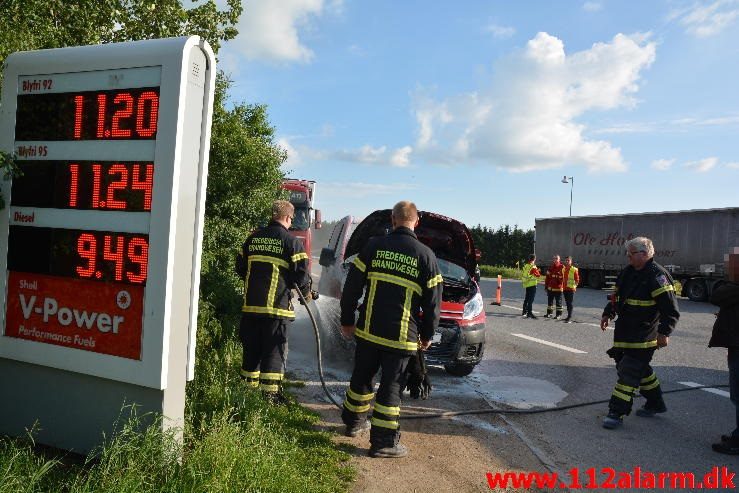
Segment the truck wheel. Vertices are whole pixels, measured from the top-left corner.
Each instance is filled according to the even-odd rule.
[[[475,365],[464,364],[456,363],[453,363],[444,365],[446,372],[454,376],[459,377],[463,377],[469,375],[473,370]]]
[[[687,296],[691,301],[701,302],[707,300],[707,287],[704,281],[700,279],[694,279],[689,281],[683,289],[683,294]]]
[[[593,289],[600,289],[603,287],[604,277],[603,272],[596,270],[591,270],[588,274],[588,286]]]

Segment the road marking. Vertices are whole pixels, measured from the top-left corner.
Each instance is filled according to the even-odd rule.
[[[562,345],[544,340],[521,334],[512,333],[511,335],[525,339],[545,345],[553,347],[567,351],[579,354],[587,354],[587,352]]]
[[[699,390],[701,390],[721,396],[729,398],[731,393],[725,391],[713,388],[704,388]],[[678,384],[693,388],[698,387],[702,387],[703,385],[698,383],[692,382],[678,382]]]

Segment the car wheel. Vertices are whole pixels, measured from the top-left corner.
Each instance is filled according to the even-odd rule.
[[[463,364],[456,363],[452,364],[448,364],[444,365],[446,372],[453,376],[462,377],[469,375],[473,370],[475,365]]]

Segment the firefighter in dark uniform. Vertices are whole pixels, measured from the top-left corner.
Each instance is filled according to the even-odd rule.
[[[601,322],[601,329],[605,331],[610,320],[616,317],[613,346],[607,353],[616,360],[618,379],[609,402],[609,412],[603,422],[603,428],[614,429],[620,426],[624,415],[630,414],[634,395],[637,390],[647,399],[645,405],[636,411],[637,416],[650,417],[667,410],[663,399],[659,381],[650,365],[655,350],[668,345],[670,336],[679,318],[679,311],[672,278],[665,268],[653,261],[654,249],[651,239],[638,237],[626,242],[629,265],[619,274],[611,301],[605,307]]]
[[[370,409],[374,393],[374,379],[378,369],[382,371],[371,419],[369,456],[395,458],[407,455],[407,449],[399,443],[400,383],[409,360],[419,347],[427,349],[438,325],[443,282],[434,252],[418,240],[414,232],[420,218],[414,203],[403,201],[395,205],[392,212],[393,231],[387,235],[372,238],[354,260],[344,287],[341,302],[341,322],[343,335],[350,338],[353,333],[357,341],[354,368],[343,406],[342,419],[346,426],[346,436],[355,436],[370,427],[365,417]],[[355,327],[355,312],[359,300],[364,292],[364,301],[359,308],[359,319]]]
[[[294,207],[289,201],[276,200],[272,208],[272,219],[268,225],[252,233],[245,241],[236,262],[236,272],[244,281],[244,290],[240,336],[243,347],[241,375],[250,387],[260,388],[271,402],[282,402],[281,385],[284,373],[288,337],[287,322],[295,319],[291,289],[296,283],[307,300],[312,299],[310,295],[311,281],[308,269],[308,257],[301,241],[287,233],[294,215]]]

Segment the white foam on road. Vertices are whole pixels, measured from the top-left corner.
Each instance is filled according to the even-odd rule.
[[[578,354],[587,354],[587,352],[552,342],[541,339],[536,338],[522,334],[512,333],[511,335],[528,340],[541,344],[552,347],[564,350],[570,352]]]
[[[728,398],[730,397],[730,393],[725,391],[714,388],[704,388],[700,390],[717,395]],[[693,388],[699,387],[703,387],[703,385],[698,383],[692,382],[678,382],[678,384]]]
[[[510,376],[491,377],[482,373],[473,372],[467,379],[467,384],[483,397],[487,403],[497,408],[502,404],[521,409],[527,409],[543,407],[548,408],[556,407],[557,403],[564,399],[568,394],[558,386],[548,381],[528,377]]]

